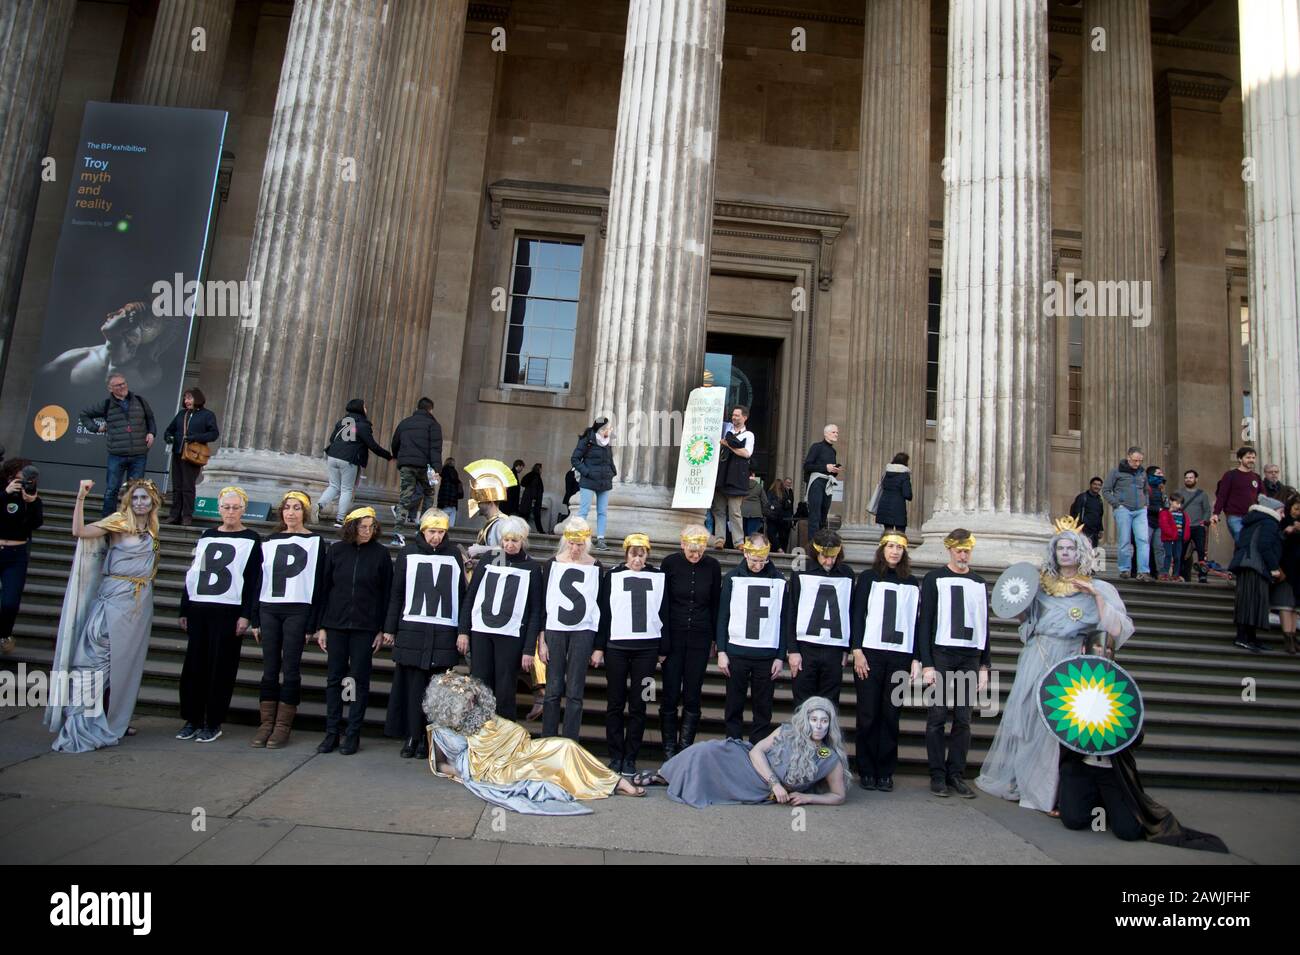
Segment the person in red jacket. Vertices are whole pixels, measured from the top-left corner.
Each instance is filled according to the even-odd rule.
[[[1169,506],[1159,512],[1159,521],[1161,541],[1165,544],[1165,560],[1160,570],[1160,580],[1181,580],[1182,556],[1186,541],[1190,539],[1191,527],[1182,509],[1184,496],[1176,492],[1169,496]]]

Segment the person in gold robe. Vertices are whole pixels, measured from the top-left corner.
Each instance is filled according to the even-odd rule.
[[[453,779],[487,802],[525,814],[582,814],[592,812],[577,801],[607,798],[611,795],[644,796],[645,791],[609,769],[578,743],[562,737],[534,739],[517,723],[496,715],[495,695],[479,680],[449,671],[432,680],[425,695],[424,710],[430,722],[429,765],[436,775]]]

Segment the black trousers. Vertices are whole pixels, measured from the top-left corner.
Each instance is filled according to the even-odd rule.
[[[772,549],[786,553],[789,549],[789,539],[791,528],[791,524],[789,520],[774,518],[766,518],[766,530]]]
[[[429,670],[400,663],[395,665],[392,691],[386,716],[385,735],[393,738],[406,739],[410,738],[423,739],[428,721],[423,711],[423,701],[429,682],[433,676],[447,671],[451,667],[435,665]]]
[[[856,705],[855,751],[858,773],[863,779],[890,778],[896,770],[898,758],[898,742],[901,708],[894,703],[893,694],[900,685],[900,673],[905,680],[910,671],[910,659],[902,654],[878,650],[864,650],[868,665],[868,677],[860,680],[855,673]]]
[[[808,514],[808,537],[810,541],[815,533],[826,526],[832,498],[826,492],[826,480],[818,479],[810,485],[807,496]]]
[[[259,696],[260,701],[277,701],[293,706],[299,705],[301,698],[301,661],[307,637],[307,629],[311,614],[310,608],[282,609],[273,604],[263,604],[260,609],[261,640],[263,667]],[[283,684],[279,681],[283,673]]]
[[[522,639],[508,636],[471,632],[470,637],[470,663],[471,675],[493,689],[496,699],[496,715],[514,721],[517,717],[517,686],[523,653]]]
[[[804,642],[798,642],[798,651],[802,657],[802,668],[793,681],[793,703],[796,708],[809,697],[820,696],[829,699],[838,709],[844,668],[843,659],[846,649]]]
[[[1124,841],[1135,841],[1143,837],[1142,824],[1126,801],[1113,769],[1091,766],[1081,761],[1070,760],[1061,762],[1059,774],[1058,803],[1061,821],[1068,829],[1081,830],[1091,828],[1094,809],[1103,808],[1105,828]]]
[[[238,670],[242,638],[236,633],[237,623],[241,615],[241,607],[216,604],[190,603],[187,621],[188,642],[180,682],[180,706],[183,719],[201,728],[216,729],[226,720]]]
[[[661,718],[666,714],[675,716],[680,705],[684,712],[699,716],[702,708],[702,687],[710,656],[711,641],[696,645],[687,643],[674,647],[665,659],[663,665],[663,688],[659,710]]]
[[[178,453],[172,456],[172,502],[170,518],[176,520],[192,518],[195,506],[196,487],[202,471],[202,466],[185,461]]]
[[[374,639],[377,631],[352,629],[344,630],[328,629],[326,635],[327,659],[326,703],[327,712],[326,734],[356,735],[360,733],[364,720],[369,695]],[[350,700],[347,723],[343,725],[344,677],[351,677]]]
[[[24,589],[28,571],[30,545],[26,544],[19,546],[0,546],[0,640],[10,638],[20,607],[21,597]]]
[[[578,740],[582,721],[586,679],[596,637],[595,631],[568,631],[546,630],[546,637],[549,659],[543,705],[543,737],[561,735],[574,741]],[[561,706],[563,702],[563,721],[561,725]]]
[[[772,659],[758,659],[736,655],[729,655],[730,674],[727,679],[724,717],[726,738],[741,739],[743,730],[744,707],[747,695],[751,698],[753,718],[749,739],[755,745],[771,733],[774,689],[774,682],[771,676]]]
[[[936,647],[934,653],[937,686],[940,697],[940,703],[927,708],[926,744],[930,775],[933,780],[945,781],[964,777],[971,733],[970,725],[978,668],[978,654],[948,652]],[[945,730],[949,718],[952,722],[952,729],[945,742]]]
[[[539,533],[548,533],[542,522],[542,501],[540,497],[535,497],[530,502],[528,510],[528,516],[531,520]]]
[[[624,649],[611,642],[606,651],[605,662],[607,675],[606,740],[612,760],[636,760],[641,746],[646,719],[647,703],[647,679],[652,690],[658,650],[654,644],[644,649]]]
[[[1190,581],[1194,562],[1192,556],[1193,548],[1197,555],[1196,561],[1202,563],[1206,560],[1206,538],[1207,528],[1203,526],[1192,526],[1190,530],[1190,540],[1185,543],[1183,555],[1182,567],[1180,575],[1186,580]],[[1203,583],[1206,579],[1205,570],[1201,567],[1198,571],[1198,579]]]

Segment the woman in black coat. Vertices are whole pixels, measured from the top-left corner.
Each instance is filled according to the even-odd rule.
[[[541,463],[536,463],[528,473],[522,479],[522,492],[520,498],[520,516],[531,520],[539,533],[547,533],[542,523],[542,507],[544,491],[544,486],[542,478],[542,467]]]
[[[448,518],[450,527],[455,527],[459,503],[465,496],[463,486],[454,459],[449,457],[445,461],[440,473],[440,481],[437,494],[437,506]]]
[[[408,542],[395,564],[384,632],[394,635],[393,656],[395,667],[385,726],[385,735],[405,740],[399,754],[402,758],[427,757],[426,719],[421,706],[430,678],[457,665],[462,650],[457,644],[459,611],[467,592],[462,554],[447,536],[449,522],[445,513],[431,507],[420,519],[418,536]]]
[[[164,432],[164,438],[171,446],[172,503],[171,511],[167,524],[192,526],[196,488],[203,467],[185,460],[182,456],[186,443],[199,442],[206,444],[218,440],[219,431],[215,414],[205,408],[205,396],[198,387],[185,390],[182,397],[182,407]]]
[[[1286,652],[1294,655],[1297,651],[1296,629],[1298,609],[1300,605],[1300,497],[1293,496],[1286,503],[1284,517],[1280,525],[1280,535],[1282,543],[1280,566],[1283,578],[1273,584],[1271,592],[1271,605],[1280,615]]]
[[[881,478],[879,498],[875,512],[877,523],[887,530],[895,530],[904,534],[907,523],[907,504],[913,497],[909,457],[906,453],[900,452],[894,456]]]
[[[1282,503],[1262,495],[1245,516],[1229,567],[1235,577],[1234,622],[1238,628],[1234,646],[1257,653],[1266,649],[1257,641],[1256,628],[1269,626],[1271,582],[1280,578],[1283,549],[1279,523],[1282,516]]]
[[[598,548],[605,549],[606,512],[608,496],[617,473],[612,454],[612,427],[607,418],[599,417],[581,434],[571,457],[571,464],[579,475],[580,501],[577,515],[586,520],[594,498],[597,511],[596,534]]]
[[[788,479],[776,478],[768,488],[768,505],[765,513],[767,534],[775,550],[785,553],[789,548],[789,536],[794,513],[793,488],[787,485]]]

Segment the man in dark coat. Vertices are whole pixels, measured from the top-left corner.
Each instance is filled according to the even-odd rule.
[[[442,458],[442,428],[433,414],[434,401],[424,396],[418,402],[416,411],[398,424],[391,439],[391,450],[398,466],[400,483],[399,503],[392,508],[394,517],[399,526],[403,521],[417,522],[424,511],[433,506],[435,496],[428,478],[429,469],[437,469]]]
[[[1088,489],[1076,496],[1070,508],[1070,515],[1081,522],[1085,533],[1093,547],[1097,546],[1103,526],[1104,504],[1100,494],[1104,479],[1096,475],[1090,480]]]
[[[808,450],[803,466],[804,477],[807,490],[806,498],[808,505],[808,534],[810,541],[818,530],[826,526],[831,502],[830,486],[832,481],[840,475],[843,467],[838,464],[834,445],[839,436],[839,428],[833,424],[827,424],[823,432],[823,440],[813,443]]]
[[[733,545],[739,547],[744,539],[742,505],[749,488],[750,461],[755,449],[756,437],[746,426],[750,410],[745,406],[738,405],[732,409],[729,426],[723,434],[712,508],[713,530],[716,546],[723,546],[729,528]]]
[[[105,518],[116,511],[122,482],[145,476],[148,451],[155,440],[156,425],[153,411],[144,397],[130,393],[126,376],[115,372],[107,380],[109,397],[102,402],[82,410],[80,422],[93,432],[106,435],[108,457],[102,514]]]

